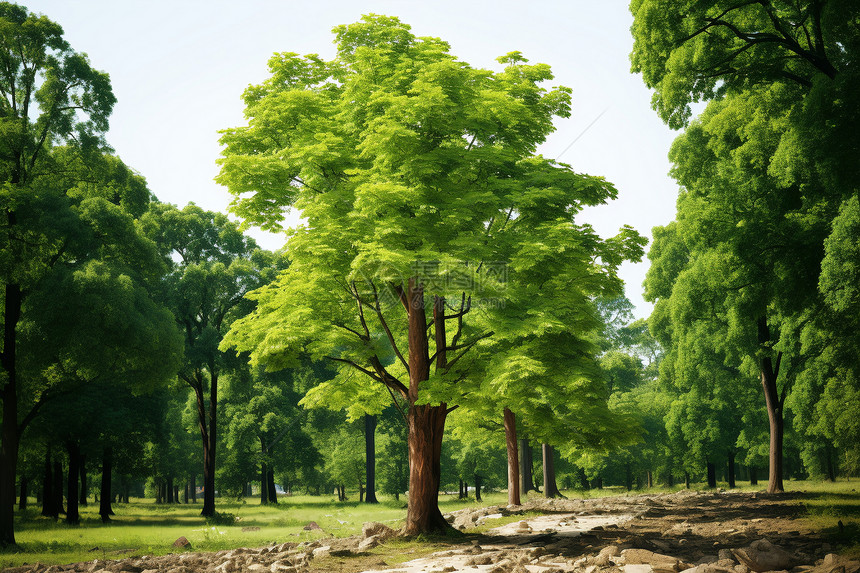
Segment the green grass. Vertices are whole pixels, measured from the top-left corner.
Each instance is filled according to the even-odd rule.
[[[131,504],[115,504],[116,515],[110,524],[101,524],[96,503],[81,509],[82,525],[71,526],[42,517],[35,503],[25,513],[16,512],[16,538],[18,546],[0,551],[0,568],[34,563],[61,564],[100,559],[115,559],[145,555],[160,555],[177,551],[172,542],[183,536],[191,542],[191,551],[215,551],[240,547],[257,547],[286,542],[299,542],[331,536],[344,537],[360,533],[363,522],[380,521],[397,529],[405,516],[405,501],[380,496],[381,503],[374,505],[361,504],[356,501],[338,502],[331,496],[294,496],[280,499],[278,507],[260,506],[258,500],[251,499],[245,504],[218,499],[215,506],[219,512],[234,515],[238,520],[232,525],[210,525],[199,515],[201,504],[158,506],[151,500],[134,499]],[[812,529],[820,531],[837,547],[851,555],[860,556],[860,495],[855,491],[860,482],[785,481],[786,491],[807,493],[802,500]],[[468,507],[478,507],[507,504],[506,492],[486,492],[481,503],[472,499],[458,500],[456,495],[440,495],[440,509],[445,513]],[[607,487],[601,490],[563,492],[570,498],[602,497],[627,494],[623,487]],[[667,492],[681,490],[682,486],[634,491],[630,494]],[[740,491],[762,491],[767,485],[761,481],[757,487],[739,483]],[[524,517],[513,516],[485,525],[485,530]],[[314,520],[323,530],[305,531],[302,527]],[[445,541],[429,540],[418,552]],[[703,484],[692,484],[693,489],[704,489]],[[532,491],[526,498],[531,499],[540,495]]]

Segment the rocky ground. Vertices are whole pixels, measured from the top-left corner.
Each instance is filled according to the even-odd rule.
[[[408,543],[398,538],[396,532],[381,524],[365,524],[362,536],[208,553],[188,553],[110,561],[95,561],[64,566],[29,566],[7,569],[4,573],[59,573],[63,572],[112,573],[190,573],[198,571],[217,573],[282,573],[361,572],[440,573],[454,571],[502,573],[512,572],[641,573],[743,573],[775,571],[794,573],[860,573],[860,563],[834,553],[833,548],[805,525],[802,505],[797,503],[798,494],[777,496],[732,492],[681,492],[673,494],[647,495],[580,500],[535,500],[517,508],[493,507],[459,511],[447,519],[466,535],[444,541],[446,549],[408,561],[410,556],[422,553],[422,543]],[[512,516],[523,518],[480,534],[478,527],[492,525],[495,519]]]

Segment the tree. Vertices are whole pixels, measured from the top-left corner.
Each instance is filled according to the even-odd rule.
[[[77,149],[93,149],[99,146],[115,101],[107,75],[91,68],[86,56],[76,53],[62,37],[62,27],[44,17],[30,14],[21,6],[5,2],[0,5],[0,96],[0,180],[3,186],[1,197],[4,218],[2,227],[3,325],[3,348],[0,361],[4,375],[1,392],[3,404],[0,468],[0,546],[14,544],[13,505],[21,419],[18,362],[18,330],[21,320],[26,318],[26,300],[33,287],[66,248],[61,221],[71,213],[67,189],[51,185],[51,178],[59,171],[51,153],[54,147],[65,144]]]
[[[163,281],[163,300],[173,312],[178,326],[184,336],[185,358],[178,375],[194,393],[197,420],[203,446],[203,475],[204,501],[201,515],[214,516],[215,471],[216,467],[218,381],[229,357],[218,349],[222,336],[237,317],[247,313],[252,303],[244,299],[244,295],[267,281],[267,269],[275,270],[272,255],[258,249],[254,241],[241,233],[237,224],[229,221],[225,215],[205,211],[192,204],[181,210],[172,205],[158,204],[143,218],[143,226],[159,247],[170,270]]]
[[[253,314],[236,322],[225,342],[272,368],[288,366],[302,351],[340,365],[336,378],[313,390],[330,401],[348,403],[364,396],[391,394],[404,402],[409,426],[410,492],[405,531],[412,534],[449,528],[438,509],[439,459],[446,417],[468,386],[468,356],[479,342],[492,336],[493,327],[470,319],[473,297],[493,298],[502,284],[497,247],[524,238],[539,252],[539,238],[552,233],[579,235],[570,218],[582,205],[602,203],[615,192],[603,179],[580,176],[567,167],[531,154],[552,129],[552,117],[569,115],[569,88],[544,89],[540,84],[552,78],[548,65],[528,65],[518,52],[499,59],[507,67],[501,72],[474,69],[448,54],[448,45],[435,38],[416,38],[395,18],[367,15],[360,23],[336,28],[338,59],[329,63],[314,55],[278,54],[270,60],[271,80],[245,91],[248,126],[226,130],[221,140],[225,147],[219,179],[234,195],[233,211],[248,223],[279,230],[283,208],[299,207],[309,223],[293,231],[287,248],[292,265],[276,281],[253,295],[259,305]],[[545,215],[559,217],[536,230],[523,214],[543,204]],[[624,240],[604,249],[612,265]],[[586,233],[587,254],[599,250],[595,235]],[[528,229],[545,235],[522,237]]]

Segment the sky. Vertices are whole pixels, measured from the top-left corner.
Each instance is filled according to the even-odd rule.
[[[466,0],[407,1],[403,0],[233,0],[20,0],[30,11],[43,14],[61,25],[73,49],[88,54],[93,67],[109,74],[117,101],[107,138],[119,157],[146,178],[150,189],[160,200],[183,206],[191,201],[205,209],[226,212],[231,195],[216,183],[219,130],[245,124],[241,94],[249,86],[267,78],[267,60],[276,52],[316,53],[327,59],[334,56],[332,27],[358,21],[363,14],[373,13],[399,17],[416,35],[438,37],[450,43],[453,55],[475,67],[501,70],[495,58],[518,50],[532,63],[548,63],[556,76],[550,84],[572,87],[572,117],[556,121],[556,130],[538,150],[542,155],[568,163],[578,172],[604,176],[618,188],[618,198],[610,204],[588,209],[578,221],[591,223],[603,237],[613,236],[624,223],[650,237],[652,228],[673,220],[677,186],[667,175],[670,168],[666,153],[677,134],[668,129],[650,107],[651,94],[638,75],[630,74],[631,17],[625,0],[533,0],[526,2]],[[639,264],[626,263],[620,271],[637,317],[647,317],[652,307],[640,297],[648,259]],[[284,237],[251,231],[262,247],[273,249],[283,246]]]

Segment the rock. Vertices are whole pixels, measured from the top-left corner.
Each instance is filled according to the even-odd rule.
[[[616,557],[621,554],[619,547],[615,545],[609,545],[601,550],[592,562],[592,564],[601,567],[610,565],[611,558]]]
[[[627,549],[621,552],[625,564],[648,564],[655,572],[663,572],[667,573],[679,571],[681,570],[679,558],[656,553],[643,549]]]
[[[734,557],[730,549],[720,549],[718,553],[718,559],[722,560],[726,560],[726,559],[730,560],[734,562]]]
[[[624,573],[652,573],[653,570],[650,564],[624,564],[621,568]]]
[[[321,530],[321,527],[314,521],[310,521],[308,524],[303,527],[303,530],[309,531],[314,530]]]
[[[824,559],[815,566],[810,573],[856,573],[860,572],[860,562],[850,560],[832,553],[826,555]]]
[[[760,539],[752,543],[748,548],[742,549],[733,549],[732,552],[735,558],[742,564],[746,565],[750,570],[758,572],[786,570],[792,566],[792,557],[788,552],[772,544],[765,539]]]
[[[190,550],[191,545],[187,538],[183,536],[181,536],[173,543],[173,547],[184,548],[189,548]]]
[[[315,559],[328,557],[331,551],[331,546],[322,546],[314,549],[313,548],[312,555]]]
[[[380,541],[384,541],[396,535],[396,531],[384,524],[376,522],[363,523],[362,532],[362,536],[364,539],[374,536],[378,537]]]
[[[245,566],[245,570],[249,573],[258,573],[269,572],[269,567],[263,565],[261,564],[256,563]]]
[[[490,565],[494,563],[493,554],[485,553],[468,558],[463,564],[467,566],[486,565]]]
[[[372,535],[362,540],[358,545],[358,551],[365,551],[373,548],[377,546],[382,542],[381,535]]]
[[[268,569],[273,573],[293,573],[298,571],[297,567],[292,564],[281,561],[275,561]]]

